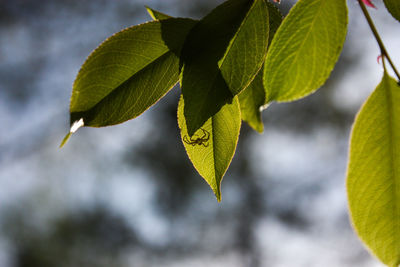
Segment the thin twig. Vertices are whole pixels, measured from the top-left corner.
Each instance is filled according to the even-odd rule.
[[[358,0],[359,4],[368,23],[379,46],[381,52],[381,56],[386,58],[396,75],[400,83],[400,74],[393,63],[390,57],[376,28],[371,18],[365,5],[362,0]]]

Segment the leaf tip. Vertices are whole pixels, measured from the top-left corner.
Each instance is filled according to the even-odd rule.
[[[264,126],[261,122],[261,125],[257,126],[255,129],[258,133],[259,134],[263,134],[264,132]]]
[[[221,194],[220,190],[216,190],[218,191],[214,191],[214,193],[217,199],[218,203],[221,203]]]
[[[221,186],[222,178],[219,183],[219,184],[217,183],[216,187],[212,186],[212,189],[216,198],[219,204],[221,202],[222,196],[221,190]]]
[[[145,5],[145,7],[148,13],[153,20],[156,20],[156,18],[153,11],[149,6]]]
[[[60,148],[62,148],[68,141],[72,134],[70,131],[64,138],[61,143],[59,147]]]
[[[196,132],[196,131],[200,129],[201,127],[196,125],[189,120],[189,122],[187,119],[186,123],[188,136],[189,135],[191,138]]]

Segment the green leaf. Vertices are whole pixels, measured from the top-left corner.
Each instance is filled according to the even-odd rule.
[[[268,45],[270,45],[277,31],[281,24],[283,19],[283,15],[282,14],[277,7],[269,2],[267,2],[268,9],[269,13],[269,36]]]
[[[400,262],[400,104],[400,87],[395,80],[385,73],[381,82],[363,106],[356,119],[352,132],[347,179],[347,187],[350,211],[352,222],[359,236],[371,250],[381,261],[389,266],[398,266]]]
[[[70,131],[64,138],[61,143],[59,147],[60,148],[61,148],[67,143],[70,138],[72,134]]]
[[[261,117],[261,111],[265,108],[265,104],[267,104],[263,82],[263,69],[261,69],[255,78],[246,89],[239,94],[239,100],[241,111],[241,115],[243,120],[247,122],[252,128],[260,133],[262,133],[264,129],[263,123]],[[275,33],[279,27],[282,21],[282,15],[278,9],[275,6],[268,2],[270,24],[269,41],[268,43],[271,43]]]
[[[221,181],[233,157],[238,140],[241,125],[239,105],[236,97],[231,105],[226,105],[217,113],[211,118],[190,138],[187,132],[185,117],[183,113],[184,107],[184,102],[181,96],[178,109],[178,122],[181,129],[181,133],[182,141],[189,156],[194,166],[211,187],[219,202],[221,199]],[[148,8],[149,13],[151,12],[153,19],[164,19],[157,16],[160,12]],[[279,18],[279,12],[272,4],[268,6],[274,8],[273,12],[277,13]],[[161,13],[164,17],[169,16]],[[264,94],[263,88],[260,93]],[[262,87],[262,78],[261,80],[261,89]],[[262,102],[265,99],[261,98]],[[254,84],[260,84],[259,82]]]
[[[250,85],[243,91],[239,95],[239,100],[242,120],[246,121],[252,128],[260,133],[264,132],[264,128],[261,116],[262,107],[265,101],[265,91],[263,85],[263,73],[261,70],[256,77]]]
[[[239,94],[239,99],[241,110],[242,119],[248,123],[252,128],[261,133],[263,132],[263,124],[261,120],[261,109],[265,102],[265,94],[262,79],[262,71],[260,70],[256,77],[250,84],[246,89]],[[280,25],[282,21],[282,15],[278,9],[271,3],[267,2],[269,13],[270,28],[269,39],[268,43],[270,43],[276,31]],[[149,12],[153,19],[157,19],[170,18],[170,16],[149,8],[147,7],[148,12]],[[162,13],[161,17],[157,16]]]
[[[385,5],[388,10],[392,15],[393,17],[399,21],[400,21],[400,1],[398,0],[384,0]]]
[[[149,14],[152,18],[152,19],[157,20],[162,20],[172,18],[172,17],[168,15],[155,10],[150,8],[151,7],[146,6],[146,9]]]
[[[347,30],[347,9],[346,0],[299,0],[289,13],[278,30],[273,40],[267,55],[264,71],[264,84],[266,91],[268,102],[275,101],[292,101],[303,97],[313,92],[325,83],[338,59],[343,46]]]
[[[136,117],[153,105],[173,87],[179,79],[179,57],[182,44],[187,34],[195,23],[192,19],[168,19],[161,21],[151,22],[131,27],[113,35],[102,44],[91,54],[83,65],[74,83],[70,106],[71,118],[71,124],[83,118],[85,126],[99,127],[117,124]]]
[[[218,200],[221,201],[221,182],[224,175],[229,166],[235,152],[240,130],[241,123],[238,97],[234,97],[232,103],[225,105],[213,116],[204,123],[199,130],[195,132],[193,136],[189,137],[187,130],[184,112],[184,98],[181,97],[178,108],[178,123],[181,130],[181,138],[190,159],[196,169],[199,173],[206,181],[210,186]]]
[[[208,15],[197,23],[188,35],[182,52],[183,70],[181,81],[182,92],[185,100],[185,109],[184,113],[187,121],[189,135],[193,135],[208,119],[220,110],[222,106],[232,101],[232,97],[246,88],[255,77],[262,65],[265,58],[268,42],[269,22],[268,7],[265,0],[229,0],[216,8]]]

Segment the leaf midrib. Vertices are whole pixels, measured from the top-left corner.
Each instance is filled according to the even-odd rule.
[[[250,15],[251,11],[255,8],[257,0],[255,0],[252,5],[250,9],[248,11],[246,15],[235,34],[228,47],[222,60],[221,61],[221,66],[219,67],[222,71],[222,69],[225,63],[230,50],[232,49],[233,45],[238,37],[239,33],[242,29],[243,26],[247,20]],[[265,51],[263,59],[260,64],[259,68],[257,68],[257,72],[255,73],[258,73],[262,67],[264,63],[267,54]],[[247,84],[243,86],[242,91],[246,89],[251,83],[254,79],[256,75],[247,83]],[[266,9],[268,13],[268,21],[269,19],[269,10],[267,5]],[[269,28],[268,31],[268,36],[267,40],[269,37]],[[268,40],[267,42],[267,48],[268,46]],[[264,4],[266,3],[262,0]],[[256,38],[258,37],[256,34]],[[246,56],[245,59],[246,61]],[[241,83],[242,85],[242,80]]]
[[[121,117],[123,117],[131,111],[137,103],[139,99],[144,93],[144,91],[143,89],[139,97],[135,99],[137,100],[135,102],[129,109],[127,109]],[[165,94],[171,89],[175,86],[178,81],[179,78],[177,76],[176,82],[171,82],[172,85],[166,90]],[[162,79],[164,78],[168,71],[165,71],[163,74],[162,78],[158,81],[156,86],[154,87],[156,88],[158,87]],[[151,65],[148,65],[140,71],[136,73],[135,74],[135,75],[139,73],[143,70],[144,70]],[[150,97],[151,100],[153,96],[155,92],[155,91],[153,91]],[[168,53],[168,52],[164,54],[165,55],[169,54]],[[132,78],[134,76],[133,74]],[[118,89],[117,87],[116,91]],[[159,58],[160,59],[162,56]]]
[[[319,6],[315,15],[313,19],[309,25],[309,30],[306,35],[303,39],[299,46],[297,50],[302,50],[307,39],[308,42],[308,40],[310,35],[312,31],[312,30],[315,26],[316,21],[319,19],[320,13],[322,9],[322,8],[325,4],[325,2],[324,1],[320,1],[320,6]],[[295,56],[295,57],[292,62],[292,65],[290,69],[292,69],[297,62],[299,57],[300,53],[296,53]],[[296,77],[294,81],[294,84],[297,84],[297,81],[299,77],[299,73],[297,70],[296,75]],[[307,86],[308,87],[311,82],[312,84],[312,82],[311,78]],[[290,43],[288,42],[287,42],[288,44]],[[288,91],[287,95],[289,93]]]
[[[115,91],[121,88],[127,81],[131,79],[136,75],[140,73],[154,64],[158,63],[159,60],[169,53],[173,53],[169,50],[166,51],[166,52],[158,56],[157,58],[145,65],[139,70],[138,70],[130,76],[126,78],[126,79],[122,81],[110,91],[102,98],[97,101],[98,102],[94,104],[88,108],[84,110],[72,110],[71,106],[70,108],[71,112],[75,112],[73,113],[79,112],[83,112],[88,111],[92,109],[101,102],[107,98],[111,94]]]
[[[234,36],[229,44],[223,57],[221,60],[221,63],[219,67],[221,70],[226,61],[226,59],[229,53],[236,41],[240,32],[242,29],[243,25],[247,20],[249,16],[249,15],[254,8],[255,7],[255,3],[260,0],[254,0],[252,5],[246,14],[246,15],[242,21]]]
[[[215,123],[214,120],[214,115],[211,119],[212,134],[213,152],[214,171],[214,177],[218,196],[219,195],[220,195],[220,185],[218,184],[217,177],[217,172],[216,159],[216,149],[215,136],[216,136],[214,132],[215,131],[214,124]],[[219,196],[217,197],[218,199],[219,197]]]

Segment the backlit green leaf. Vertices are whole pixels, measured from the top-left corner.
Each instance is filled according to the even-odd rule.
[[[263,132],[263,124],[261,118],[261,109],[265,102],[265,94],[262,79],[262,71],[260,70],[256,77],[246,89],[240,93],[239,97],[242,119],[248,123],[252,128],[261,133]],[[269,16],[270,23],[269,30],[269,43],[270,43],[276,31],[280,25],[282,21],[282,15],[278,9],[275,6],[268,2]],[[153,19],[163,19],[170,18],[170,16],[157,11],[148,7],[146,8]]]
[[[388,266],[398,266],[400,262],[400,104],[400,88],[395,81],[385,73],[381,82],[363,106],[356,119],[352,132],[347,181],[348,198],[352,222],[359,236],[377,257]]]
[[[263,64],[267,49],[269,30],[268,6],[265,0],[229,0],[216,8],[208,15],[197,23],[190,32],[186,41],[182,52],[183,68],[183,74],[181,80],[182,93],[185,100],[185,115],[190,136],[212,116],[219,111],[222,106],[232,101],[232,97],[245,89],[254,78]]]
[[[179,57],[182,44],[187,34],[195,22],[188,19],[169,19],[161,21],[151,22],[128,28],[110,37],[91,54],[83,65],[74,83],[70,107],[71,117],[71,124],[83,117],[84,125],[97,127],[117,124],[136,117],[158,101],[163,96],[176,84],[179,78]]]
[[[239,94],[239,100],[241,111],[241,115],[243,120],[247,122],[252,128],[262,134],[264,128],[261,117],[261,113],[266,103],[265,90],[263,84],[263,69],[261,69],[254,80],[250,84],[246,89]],[[276,7],[270,3],[268,3],[270,25],[269,30],[269,42],[270,44],[275,33],[280,25],[282,21],[282,15]]]
[[[250,85],[243,91],[239,94],[239,98],[241,114],[242,120],[246,121],[252,128],[260,133],[263,133],[264,128],[261,116],[261,109],[264,104],[265,100],[265,91],[263,85],[263,73],[264,72],[260,71]]]
[[[341,52],[345,38],[347,29],[347,11],[346,0],[299,0],[289,13],[278,30],[273,40],[268,52],[264,69],[264,85],[266,89],[267,98],[268,102],[273,101],[292,101],[303,97],[313,92],[323,85],[329,76]]]
[[[219,201],[221,200],[221,182],[224,175],[229,166],[235,152],[241,126],[240,111],[238,97],[234,97],[232,103],[223,106],[216,114],[206,121],[204,125],[190,137],[187,131],[186,123],[184,113],[184,100],[181,96],[178,109],[178,121],[181,132],[181,138],[190,159],[196,169],[199,173],[206,181],[210,186]]]
[[[399,21],[400,21],[400,1],[398,0],[384,0],[385,5],[388,10],[392,15],[395,18]]]
[[[265,93],[263,85],[262,76],[262,71],[260,70],[255,79],[251,82],[249,86],[239,94],[239,99],[241,111],[242,119],[248,123],[252,128],[261,133],[263,132],[263,124],[261,118],[261,109],[265,102]],[[268,2],[269,16],[270,23],[269,30],[269,44],[282,21],[282,15],[278,9],[275,6]],[[161,19],[170,18],[170,16],[149,8],[147,7],[149,13],[153,19]]]

